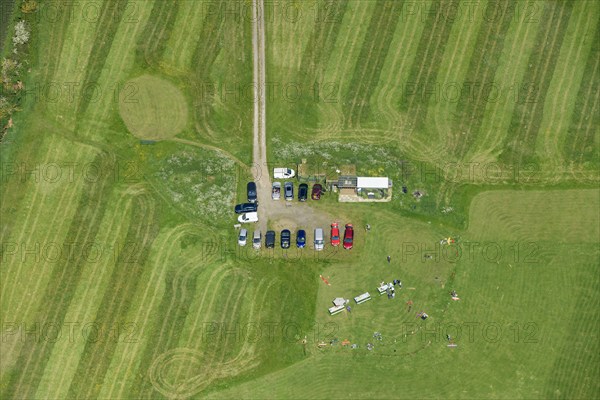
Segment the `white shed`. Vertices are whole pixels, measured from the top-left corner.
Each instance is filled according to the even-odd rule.
[[[356,187],[359,189],[389,189],[392,185],[391,180],[387,177],[357,177],[357,183]]]

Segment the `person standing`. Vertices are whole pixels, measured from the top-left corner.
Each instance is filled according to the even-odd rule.
[[[389,254],[387,257],[388,265],[391,261],[391,257]]]

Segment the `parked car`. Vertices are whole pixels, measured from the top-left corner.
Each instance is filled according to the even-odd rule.
[[[257,188],[255,182],[249,182],[247,185],[247,198],[249,203],[256,203],[257,201]]]
[[[281,239],[280,237],[281,243],[281,248],[286,249],[290,247],[291,234],[289,230],[288,229],[284,229],[281,233]]]
[[[304,248],[306,243],[306,232],[303,230],[299,230],[297,231],[296,242],[297,248]]]
[[[279,182],[274,182],[272,186],[272,199],[275,200],[279,200],[280,198],[281,187],[281,183]]]
[[[274,168],[274,178],[277,179],[287,179],[292,178],[295,176],[295,172],[293,169],[285,168]]]
[[[258,249],[261,247],[261,234],[260,230],[256,230],[254,231],[253,240],[253,248]]]
[[[275,231],[269,230],[271,231],[267,231],[265,237],[265,247],[268,248],[274,248],[275,242],[275,235],[276,237]]]
[[[314,200],[319,200],[321,196],[323,189],[321,184],[314,184],[312,190],[311,194],[311,198]]]
[[[308,185],[304,183],[303,183],[299,185],[298,196],[298,200],[301,201],[306,201],[308,192]]]
[[[317,227],[314,231],[314,249],[318,251],[323,250],[324,246],[324,238],[323,229]]]
[[[258,213],[256,212],[250,212],[242,214],[238,217],[238,222],[243,223],[258,222]]]
[[[241,246],[245,246],[247,242],[247,229],[241,229],[238,238],[238,244]]]
[[[284,183],[285,199],[287,201],[292,201],[293,199],[293,183],[291,182],[286,182]]]
[[[240,214],[246,212],[256,212],[258,207],[258,203],[243,203],[235,206],[235,212],[236,214]]]
[[[353,246],[353,225],[351,224],[346,224],[345,226],[345,230],[343,244],[344,249],[351,249]]]
[[[336,221],[331,224],[331,245],[334,246],[338,246],[340,243],[339,224]]]

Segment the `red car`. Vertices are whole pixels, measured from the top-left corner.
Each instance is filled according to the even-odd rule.
[[[353,225],[351,224],[346,224],[345,226],[345,230],[343,244],[344,249],[351,249],[353,246]]]
[[[338,246],[340,243],[339,226],[337,222],[335,222],[331,224],[331,245],[334,246]]]
[[[314,184],[312,188],[311,196],[312,200],[319,200],[321,196],[322,190],[322,185],[318,184]]]

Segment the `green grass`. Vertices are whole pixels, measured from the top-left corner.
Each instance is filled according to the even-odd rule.
[[[333,174],[337,167],[354,163],[359,175],[389,176],[395,184],[391,203],[367,204],[338,203],[333,192],[308,205],[356,225],[354,250],[290,253],[237,247],[232,205],[244,199],[252,148],[252,101],[223,93],[252,83],[251,21],[212,11],[231,2],[209,3],[216,9],[198,8],[193,1],[135,2],[135,18],[100,1],[101,23],[85,21],[72,4],[64,4],[75,16],[52,23],[43,17],[33,29],[27,85],[80,81],[74,102],[64,96],[53,102],[26,96],[1,152],[0,213],[0,321],[2,326],[0,396],[4,398],[372,398],[374,392],[392,398],[599,398],[598,367],[600,224],[598,180],[597,56],[598,6],[592,2],[531,2],[537,20],[525,21],[522,9],[489,22],[480,19],[491,1],[480,4],[474,21],[444,19],[443,8],[434,13],[406,14],[407,1],[297,3],[303,15],[297,22],[277,12],[266,22],[267,82],[300,85],[303,95],[295,102],[276,91],[267,104],[268,161],[292,167],[303,158]],[[144,145],[129,130],[119,113],[125,93],[112,91],[143,75],[173,83],[190,111],[175,138]],[[422,87],[469,81],[494,82],[504,89],[527,82],[537,88],[533,103],[518,101],[512,92],[497,102],[486,102],[482,92],[452,103],[434,97],[404,96],[407,81]],[[326,312],[334,297],[351,298],[368,290],[374,299],[333,317]],[[466,173],[470,162],[499,163],[502,177]],[[378,283],[398,278],[404,283],[393,301],[376,294]],[[73,254],[52,261],[36,248],[74,243]],[[11,169],[19,165],[44,172],[52,163],[63,167],[59,180]],[[83,84],[94,82],[104,91],[94,102],[83,98]],[[63,327],[59,340],[48,340],[40,330],[49,323]],[[464,163],[462,177],[443,179],[449,162]],[[166,122],[154,102],[139,119]],[[509,167],[535,161],[536,171],[513,176]],[[83,326],[102,327],[98,341],[89,339]],[[83,248],[90,242],[103,252],[93,261]],[[457,237],[459,247],[438,245],[447,236]],[[485,334],[490,326],[502,329],[498,340]],[[452,334],[458,348],[448,348],[445,334]],[[249,326],[260,329],[258,338],[243,332]],[[344,338],[360,346],[356,349],[340,346]],[[461,300],[453,303],[448,292],[457,289]],[[426,194],[418,201],[410,194],[418,188]],[[414,317],[420,310],[430,315],[426,322]],[[382,342],[372,338],[375,331],[383,333]],[[337,345],[318,348],[336,338]],[[314,98],[314,84],[322,91]]]

